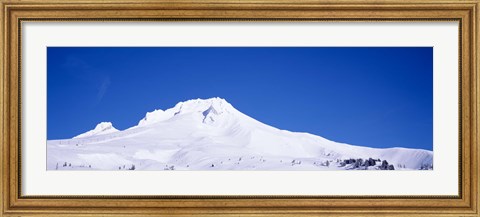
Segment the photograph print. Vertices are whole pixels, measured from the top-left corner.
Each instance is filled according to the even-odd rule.
[[[47,170],[161,171],[165,170],[176,171],[311,171],[340,170],[433,170],[433,47],[47,47]]]

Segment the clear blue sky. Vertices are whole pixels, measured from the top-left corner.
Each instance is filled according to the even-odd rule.
[[[135,125],[149,111],[173,107],[177,102],[191,99],[217,97],[224,98],[240,111],[264,123],[284,130],[313,133],[334,141],[373,147],[406,147],[433,150],[433,47],[352,48],[326,47],[295,48],[287,47],[254,47],[246,48],[224,47],[210,48],[202,47],[180,48],[136,48],[48,47],[48,62],[47,119],[48,139],[58,139],[69,138],[94,128],[98,122],[111,121],[116,128],[122,130]]]

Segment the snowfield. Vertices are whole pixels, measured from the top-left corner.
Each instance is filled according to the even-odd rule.
[[[288,171],[295,170],[406,170],[433,169],[433,151],[417,149],[396,148],[378,149],[334,142],[313,134],[284,131],[264,124],[240,112],[225,100],[220,98],[190,100],[178,103],[173,109],[149,111],[137,125],[122,131],[116,130],[110,122],[101,122],[94,129],[70,139],[47,141],[47,170],[284,170]]]

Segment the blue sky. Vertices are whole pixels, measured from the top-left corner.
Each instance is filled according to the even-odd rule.
[[[313,133],[334,141],[372,147],[406,147],[433,150],[433,47],[389,47],[385,48],[351,47],[220,47],[213,48],[199,47],[103,48],[99,47],[48,47],[47,52],[47,139],[60,139],[69,138],[94,128],[98,122],[109,121],[120,130],[136,125],[146,112],[173,107],[178,102],[190,99],[217,97],[224,98],[240,111],[264,123],[284,130]]]

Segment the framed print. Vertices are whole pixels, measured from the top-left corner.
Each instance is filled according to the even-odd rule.
[[[478,1],[258,1],[169,2],[165,1],[33,1],[2,1],[1,115],[2,149],[1,156],[2,216],[219,216],[369,216],[373,215],[454,216],[478,216],[478,101]]]

